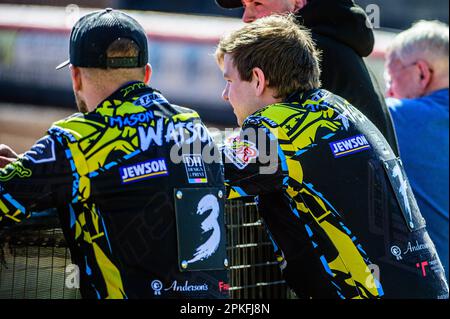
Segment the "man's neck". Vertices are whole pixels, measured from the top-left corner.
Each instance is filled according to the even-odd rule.
[[[445,79],[441,80],[433,81],[428,87],[424,95],[425,96],[429,95],[437,91],[450,88],[449,87],[449,80],[447,76]]]
[[[94,92],[91,97],[89,103],[89,112],[94,111],[101,103],[120,90],[123,91],[121,95],[125,98],[129,93],[129,92],[133,91],[135,86],[134,84],[141,83],[143,82],[137,81],[131,81],[125,82],[120,85],[110,85],[104,88],[100,91]],[[130,88],[127,90],[128,86]]]

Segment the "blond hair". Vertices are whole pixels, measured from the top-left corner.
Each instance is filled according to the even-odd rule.
[[[285,98],[290,94],[298,90],[305,91],[320,87],[320,55],[313,42],[310,32],[296,23],[293,15],[282,16],[278,15],[271,15],[257,20],[222,38],[216,50],[215,55],[218,64],[222,67],[225,54],[231,54],[234,65],[239,73],[241,80],[250,81],[252,77],[252,71],[256,66],[262,70],[268,80],[268,86],[277,92],[276,98]]]

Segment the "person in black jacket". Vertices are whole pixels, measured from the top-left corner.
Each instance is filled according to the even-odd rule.
[[[79,113],[54,123],[43,138],[24,154],[18,155],[7,145],[0,145],[0,166],[0,184],[0,229],[11,227],[33,217],[34,213],[55,207],[70,251],[81,296],[87,299],[191,299],[195,298],[224,299],[229,297],[224,216],[224,183],[220,155],[215,162],[193,150],[205,148],[219,152],[198,114],[192,110],[171,104],[159,91],[149,86],[152,70],[149,61],[146,31],[134,18],[122,12],[108,9],[85,14],[74,26],[70,38],[70,59],[57,68],[69,67]]]
[[[379,86],[362,59],[372,52],[374,44],[374,35],[364,11],[351,0],[235,0],[215,0],[219,6],[230,9],[244,7],[243,21],[248,23],[265,16],[275,13],[279,14],[289,12],[296,13],[298,22],[311,30],[313,39],[322,54],[321,65],[322,73],[321,78],[322,88],[343,97],[356,107],[373,122],[385,137],[396,154],[399,154],[396,136],[392,121]]]

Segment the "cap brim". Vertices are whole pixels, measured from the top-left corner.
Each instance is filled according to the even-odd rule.
[[[243,6],[241,0],[216,0],[216,2],[220,7],[228,9],[238,8]]]
[[[60,64],[56,67],[56,70],[58,70],[68,66],[70,64],[70,60],[68,60]]]

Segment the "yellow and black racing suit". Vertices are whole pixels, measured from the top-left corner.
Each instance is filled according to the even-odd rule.
[[[57,206],[62,228],[70,249],[73,262],[79,266],[82,297],[90,298],[228,298],[228,273],[224,266],[225,236],[223,229],[223,201],[218,193],[225,192],[221,160],[205,164],[200,155],[190,151],[196,142],[202,147],[215,147],[206,128],[195,111],[172,105],[157,91],[140,82],[133,82],[122,87],[105,100],[92,113],[78,114],[56,123],[48,130],[48,134],[15,162],[0,170],[0,226],[17,223],[32,216],[32,212]],[[179,238],[184,222],[188,221],[187,237]],[[217,267],[217,261],[207,264],[214,258],[222,258]],[[186,260],[180,260],[183,251]],[[173,159],[179,154],[178,162]],[[183,193],[192,195],[182,197]],[[204,198],[195,198],[196,194]]]
[[[246,119],[239,136],[231,139],[222,150],[225,163],[225,179],[229,186],[229,198],[251,195],[255,195],[261,215],[273,243],[288,285],[302,298],[448,298],[448,288],[441,263],[427,231],[401,163],[377,128],[361,113],[343,99],[325,90],[313,90],[306,93],[295,93],[282,103],[265,107]]]

